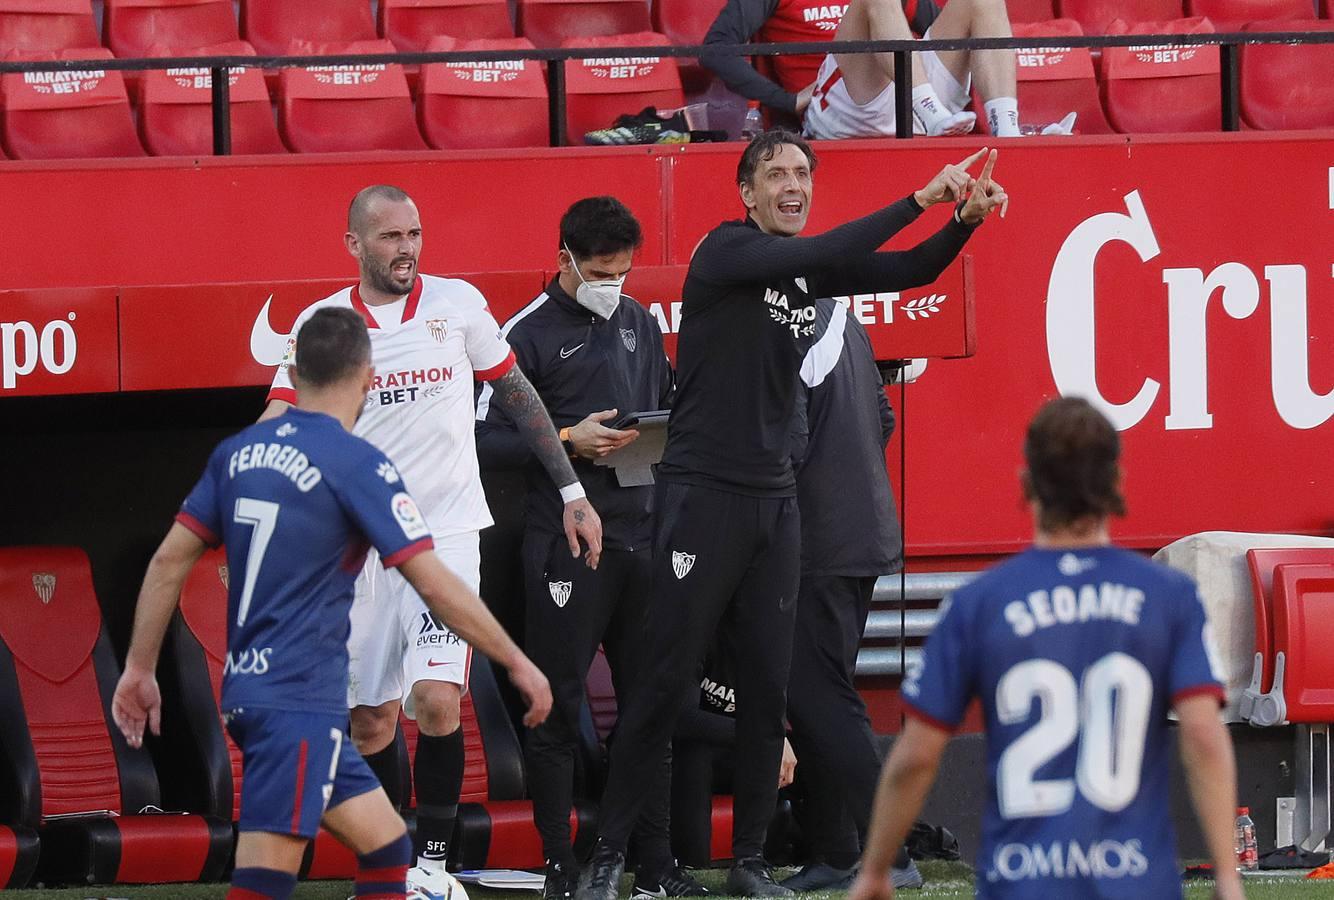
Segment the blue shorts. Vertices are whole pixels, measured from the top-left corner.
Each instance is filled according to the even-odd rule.
[[[347,731],[347,715],[295,712],[251,707],[226,712],[227,730],[243,753],[243,774],[238,831],[257,831],[314,838],[325,810],[380,787],[378,780],[353,745]]]

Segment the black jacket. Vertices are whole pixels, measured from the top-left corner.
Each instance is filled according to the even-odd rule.
[[[592,412],[615,408],[620,414],[668,408],[672,400],[673,374],[663,347],[662,332],[656,319],[640,304],[625,294],[610,320],[603,320],[578,304],[553,280],[542,294],[508,320],[502,331],[515,353],[519,367],[534,385],[558,429],[576,425]],[[509,418],[491,402],[491,387],[483,385],[478,395],[476,433],[479,462],[486,469],[527,468],[529,490],[526,501],[526,526],[549,532],[562,533],[563,504],[557,490]],[[603,524],[605,547],[612,549],[643,549],[651,538],[651,486],[621,488],[612,469],[576,457],[573,466]]]

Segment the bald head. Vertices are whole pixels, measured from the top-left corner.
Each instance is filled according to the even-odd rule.
[[[351,202],[348,212],[348,231],[357,235],[365,235],[376,205],[381,202],[397,203],[412,202],[408,194],[399,188],[388,185],[372,185],[363,189],[356,194]]]

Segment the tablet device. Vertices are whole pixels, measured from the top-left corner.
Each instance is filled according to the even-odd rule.
[[[616,420],[610,427],[616,430],[621,430],[640,426],[665,425],[670,416],[670,410],[654,410],[629,413]]]

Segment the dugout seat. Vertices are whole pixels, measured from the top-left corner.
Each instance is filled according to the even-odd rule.
[[[378,11],[380,33],[400,50],[406,52],[426,51],[434,38],[445,36],[466,40],[513,38],[515,34],[507,0],[380,0]]]
[[[648,106],[664,109],[680,108],[685,100],[675,58],[646,55],[641,57],[589,58],[567,62],[567,134],[569,144],[582,144],[584,133],[610,127],[619,115],[636,113]],[[597,37],[567,39],[561,46],[569,48],[666,46],[670,41],[664,36],[653,31]]]
[[[180,55],[239,40],[238,28],[231,0],[104,0],[103,41],[118,57],[126,58],[164,55],[164,49]]]
[[[143,144],[153,156],[208,156],[213,154],[212,79],[209,69],[147,70],[141,83],[139,126]],[[232,154],[266,154],[287,152],[278,134],[268,91],[262,72],[257,68],[230,69],[229,85]],[[206,55],[254,55],[248,43],[236,41],[231,43],[199,48],[198,53]]]
[[[1240,32],[1248,22],[1263,20],[1300,20],[1312,18],[1313,8],[1310,0],[1186,0],[1188,15],[1208,17],[1217,32]]]
[[[1274,655],[1283,654],[1287,664],[1282,692],[1286,702],[1286,721],[1301,723],[1334,723],[1334,656],[1328,652],[1328,625],[1334,610],[1334,563],[1325,562],[1321,564],[1281,564],[1275,567],[1273,575]]]
[[[1085,34],[1104,34],[1112,21],[1119,19],[1133,23],[1143,21],[1162,21],[1178,19],[1184,15],[1182,0],[1058,0],[1060,17],[1073,19],[1079,22]]]
[[[652,27],[654,31],[666,35],[670,43],[676,45],[699,45],[704,43],[704,39],[711,25],[725,5],[725,0],[656,0],[652,5]],[[678,62],[681,79],[686,93],[694,95],[706,89],[715,76],[694,58],[680,58]]]
[[[1334,80],[1329,76],[1334,70],[1334,44],[1306,45],[1244,45],[1241,50],[1241,115],[1246,125],[1263,130],[1334,128]],[[1334,31],[1334,22],[1318,20],[1292,20],[1251,22],[1244,29],[1248,32],[1279,31]]]
[[[519,34],[529,39],[538,47],[549,48],[568,46],[567,41],[574,38],[587,38],[649,31],[651,27],[648,7],[644,0],[518,0],[517,14]]]
[[[289,45],[294,39],[308,41],[315,44],[339,42],[343,43],[374,40],[378,37],[369,4],[364,0],[241,0],[241,20],[242,36],[252,44],[260,55],[283,55],[289,52]]]
[[[161,804],[158,781],[148,752],[130,749],[111,720],[110,705],[119,670],[103,628],[86,553],[67,547],[0,547],[0,709],[19,711],[0,733],[1,757],[16,788],[17,822],[40,830],[41,846],[36,875],[41,882],[112,883],[175,883],[218,879],[227,863],[233,837],[228,823],[205,815],[148,814]]]
[[[0,825],[0,889],[18,889],[27,886],[36,867],[39,853],[39,840],[36,832],[29,828],[21,826],[8,826]]]
[[[1019,108],[1022,125],[1039,126],[1058,121],[1072,111],[1077,113],[1075,134],[1105,134],[1113,132],[1101,105],[1090,52],[1087,48],[1029,48],[1016,52]],[[1015,37],[1045,37],[1080,36],[1084,33],[1078,22],[1070,19],[1056,19],[1052,21],[1014,24],[1013,30]],[[982,109],[981,99],[975,93],[974,108]]]
[[[91,0],[0,0],[0,55],[16,50],[23,51],[54,52],[67,49],[99,47]]]
[[[1199,46],[1167,48],[1106,47],[1102,57],[1102,94],[1108,119],[1116,130],[1123,133],[1208,132],[1221,129],[1221,99],[1219,89],[1220,59],[1216,48]],[[1165,22],[1143,22],[1132,24],[1119,20],[1108,25],[1108,34],[1186,34],[1211,33],[1215,30],[1207,18],[1198,17]]]
[[[97,69],[94,60],[111,58],[111,52],[101,47],[50,53],[14,53],[9,57],[30,60],[89,59],[90,67],[86,70],[52,73],[16,73],[3,75],[3,138],[9,156],[16,159],[57,159],[111,157],[142,157],[145,153],[136,135],[134,121],[124,81],[120,72]]]
[[[548,91],[542,62],[518,60],[489,63],[437,63],[425,65],[419,82],[417,111],[422,132],[430,145],[437,149],[479,149],[509,147],[543,147],[549,144]],[[463,41],[448,37],[437,37],[428,44],[429,51],[534,49],[526,38],[488,39]]]
[[[1010,23],[1023,23],[1048,21],[1056,17],[1055,0],[1007,0],[1006,7]]]
[[[279,122],[284,141],[291,150],[302,153],[383,150],[423,150],[428,149],[417,127],[414,107],[405,74],[401,65],[362,65],[354,66],[291,68],[282,70],[280,80]],[[387,40],[355,42],[338,49],[351,54],[392,53],[394,48]]]

